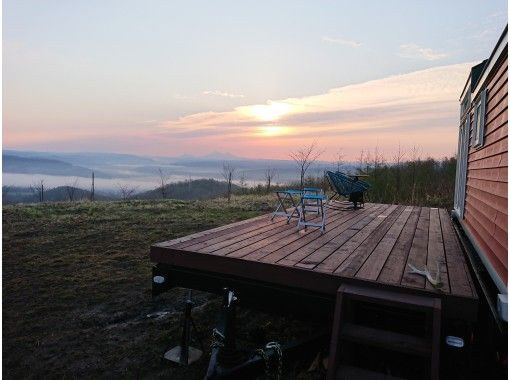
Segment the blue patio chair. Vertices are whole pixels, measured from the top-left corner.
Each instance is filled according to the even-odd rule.
[[[348,197],[349,201],[353,203],[355,210],[359,204],[364,206],[364,193],[366,193],[371,186],[367,183],[354,177],[355,178],[351,177],[344,173],[340,172],[335,172],[327,171],[326,176],[331,187],[334,193],[330,200],[337,196],[341,196]]]
[[[297,198],[302,196],[303,192],[302,190],[290,189],[286,190],[279,190],[275,191],[278,201],[277,207],[273,213],[271,220],[272,220],[277,216],[283,216],[287,218],[287,225],[293,217],[300,217],[300,200]]]
[[[327,203],[327,196],[322,193],[321,189],[313,189],[311,192],[309,188],[307,193],[304,191],[300,201],[300,206],[301,212],[299,213],[298,230],[303,226],[306,230],[307,227],[316,227],[320,228],[321,235],[325,232],[326,224],[326,207],[323,206]],[[318,223],[312,220],[306,221],[306,211],[314,211],[314,208],[319,216],[320,214],[320,222]],[[315,194],[311,194],[316,191],[315,190],[319,190]]]

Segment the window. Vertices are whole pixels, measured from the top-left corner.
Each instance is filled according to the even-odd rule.
[[[470,96],[471,94],[469,91],[465,96],[461,103],[460,114],[460,118],[462,119],[466,112],[469,111],[469,108],[471,100]]]
[[[482,147],[484,141],[485,119],[485,115],[486,95],[487,91],[485,88],[481,93],[479,100],[476,102],[473,121],[473,127],[472,146],[477,147]]]

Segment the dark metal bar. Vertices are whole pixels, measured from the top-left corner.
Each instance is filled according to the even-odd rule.
[[[183,323],[183,328],[180,345],[181,349],[180,356],[180,364],[184,366],[188,365],[188,360],[190,339],[191,319],[191,312],[193,303],[189,298],[186,302]]]
[[[165,282],[161,284],[153,283],[153,295],[156,296],[176,286],[209,292],[216,294],[224,294],[224,287],[235,289],[237,298],[237,305],[243,307],[284,316],[289,316],[299,320],[324,322],[329,324],[332,319],[334,307],[334,297],[294,288],[279,286],[247,280],[170,266],[165,264],[158,264],[153,270],[153,276],[160,276],[165,278]]]

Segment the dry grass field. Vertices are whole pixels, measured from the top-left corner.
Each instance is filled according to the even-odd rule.
[[[202,378],[208,361],[208,351],[198,363],[186,370],[174,366],[161,358],[164,352],[179,342],[181,313],[188,291],[176,289],[153,299],[151,295],[151,264],[148,257],[149,247],[152,243],[211,228],[264,213],[273,207],[273,197],[237,196],[229,204],[223,199],[190,202],[170,200],[148,201],[59,203],[7,206],[3,208],[3,375],[8,379],[31,378],[165,378],[179,379]],[[240,338],[259,345],[272,339],[281,340],[305,333],[309,328],[298,323],[240,309]],[[217,296],[196,292],[194,315],[207,348],[220,304]],[[290,378],[295,377],[298,369],[290,369]]]

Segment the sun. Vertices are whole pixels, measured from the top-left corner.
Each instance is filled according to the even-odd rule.
[[[266,105],[255,105],[250,107],[250,111],[255,117],[261,121],[271,122],[279,119],[280,117],[289,112],[290,106],[285,103],[271,102]]]
[[[259,136],[266,137],[274,137],[283,135],[287,133],[288,132],[288,128],[280,126],[264,126],[259,128],[258,127],[257,133]]]

